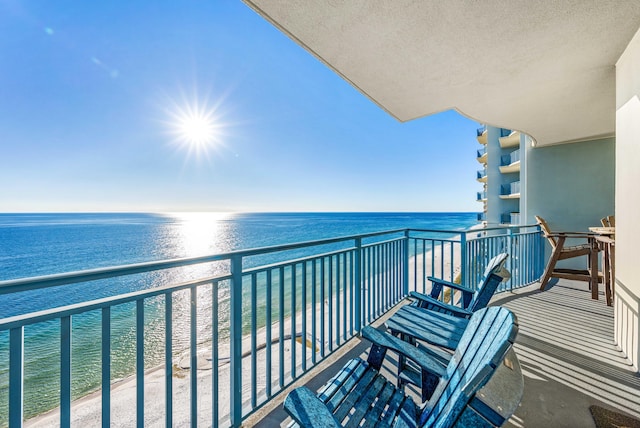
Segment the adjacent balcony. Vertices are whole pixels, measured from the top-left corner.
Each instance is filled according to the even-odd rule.
[[[487,160],[487,152],[486,147],[484,147],[482,148],[477,150],[477,159],[479,163],[486,164]]]
[[[486,169],[482,169],[477,171],[477,181],[482,183],[486,183],[487,181],[487,173]]]
[[[501,156],[501,163],[499,169],[501,173],[509,173],[520,172],[520,164],[521,166],[520,157],[520,151],[519,149],[511,152],[511,153]]]
[[[480,191],[482,192],[477,192],[477,201],[480,202],[485,202],[487,199],[487,192],[485,191]]]
[[[477,216],[477,221],[480,222],[486,221],[486,213],[482,212],[484,213],[478,213]]]
[[[510,183],[501,185],[501,189],[500,198],[503,199],[515,199],[520,198],[520,181]]]
[[[511,212],[509,213],[503,213],[501,216],[501,223],[504,225],[512,225],[510,226],[518,225],[520,222],[520,213],[516,212]]]
[[[477,129],[477,139],[480,144],[486,145],[487,143],[487,130],[486,126],[483,126]]]
[[[519,131],[509,131],[508,135],[501,136],[499,139],[500,146],[503,148],[519,147],[520,143],[520,135],[521,135]]]

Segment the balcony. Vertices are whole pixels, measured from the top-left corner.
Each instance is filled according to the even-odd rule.
[[[155,273],[182,269],[182,275],[168,276],[181,282],[141,291],[0,320],[0,340],[3,369],[2,417],[13,421],[12,426],[22,426],[23,398],[37,392],[37,374],[23,369],[25,353],[33,352],[36,328],[59,329],[62,333],[51,343],[61,351],[57,360],[44,362],[59,375],[61,392],[57,409],[28,421],[28,426],[86,426],[100,423],[181,426],[198,423],[207,426],[279,426],[288,420],[279,406],[293,383],[305,375],[307,386],[316,390],[344,364],[344,359],[368,353],[368,345],[356,337],[360,325],[379,325],[403,303],[408,290],[429,291],[425,275],[451,279],[459,268],[464,281],[474,284],[483,267],[475,262],[501,251],[509,251],[508,268],[513,275],[490,304],[507,306],[518,316],[520,330],[515,349],[526,376],[523,402],[511,420],[513,427],[544,423],[549,426],[594,426],[589,407],[593,403],[640,419],[640,382],[623,354],[613,346],[613,308],[591,298],[586,283],[562,280],[542,293],[535,282],[543,269],[543,243],[537,226],[459,231],[426,231],[404,230],[208,256],[103,269],[0,283],[2,293],[20,295],[33,290],[115,279],[140,283],[146,274],[156,279],[166,277]],[[71,387],[79,371],[71,369],[73,328],[86,314],[97,320],[103,359],[98,354],[94,370],[103,375],[103,388],[81,400],[71,401]],[[131,358],[149,361],[148,345],[160,339],[162,361],[155,371],[137,367],[133,376],[112,385],[113,379],[103,362],[124,357],[112,350],[114,333],[128,311],[137,342]],[[187,335],[184,365],[168,345],[181,326]],[[221,262],[232,270],[205,278],[191,268]],[[151,335],[164,325],[148,323],[158,317],[174,335]],[[251,257],[269,255],[268,265],[253,265]],[[396,367],[387,359],[385,373],[392,381]],[[222,333],[229,331],[242,340],[237,345]],[[129,304],[129,309],[114,317],[119,306]],[[312,253],[291,258],[290,250]],[[158,303],[160,311],[151,310]]]
[[[480,222],[486,221],[486,213],[482,212],[484,213],[478,213],[477,216],[477,221]]]
[[[521,166],[520,157],[520,151],[519,149],[507,154],[501,156],[501,163],[499,169],[501,173],[509,173],[520,172],[520,164]]]
[[[65,289],[109,291],[109,283],[129,283],[134,291],[87,301],[78,296],[79,301],[48,309],[0,319],[0,409],[0,425],[21,426],[26,418],[30,426],[75,426],[123,424],[181,426],[191,424],[238,427],[275,399],[282,399],[287,387],[335,353],[347,349],[362,326],[379,321],[412,290],[428,292],[427,274],[451,281],[459,275],[465,284],[477,285],[487,259],[504,250],[520,256],[509,258],[510,280],[499,289],[510,290],[535,282],[541,274],[543,241],[537,225],[513,229],[498,228],[466,231],[422,230],[398,230],[183,259],[168,260],[0,282],[0,292],[7,298],[23,299],[37,290],[53,296]],[[52,411],[34,418],[32,404],[41,399],[37,386],[46,372],[59,383],[59,395],[53,398]],[[78,344],[73,340],[75,329],[96,331],[91,361],[81,368],[76,363]],[[85,376],[97,378],[96,392],[74,402]],[[133,362],[131,373],[113,373],[113,361]],[[37,367],[26,358],[48,350],[56,357],[37,360]],[[132,347],[120,346],[126,336],[132,341]]]
[[[483,126],[477,129],[477,139],[480,144],[486,145],[487,143],[487,130],[486,126]]]
[[[499,139],[500,147],[505,148],[518,147],[520,143],[520,132],[518,131],[510,131],[508,135],[502,136]]]
[[[486,183],[487,181],[487,173],[485,169],[481,170],[478,170],[477,173],[477,181],[482,183]]]
[[[486,164],[487,160],[487,154],[486,147],[484,147],[482,148],[477,150],[477,159],[479,163]]]
[[[515,350],[524,373],[524,395],[520,406],[504,427],[550,426],[577,427],[591,427],[595,426],[589,406],[596,405],[640,420],[640,378],[634,374],[623,353],[613,345],[614,311],[603,302],[603,294],[600,300],[592,300],[586,283],[560,279],[551,289],[541,292],[536,284],[495,295],[490,304],[506,306],[517,315],[520,327]],[[321,371],[306,385],[315,391],[340,369],[346,360],[359,356],[365,359],[368,354],[368,342],[354,339],[342,359]],[[285,426],[289,419],[284,411],[274,403],[270,410],[256,419],[256,428],[265,428],[275,426]],[[395,381],[396,366],[387,362],[384,372],[391,381]]]
[[[501,224],[506,225],[518,225],[520,222],[520,213],[516,212],[512,212],[510,213],[503,213],[501,216]]]
[[[482,192],[477,192],[477,199],[475,199],[479,202],[483,202],[487,200],[487,192],[485,191],[480,191]]]
[[[501,185],[501,192],[499,197],[502,199],[516,199],[520,198],[520,181],[510,183]]]

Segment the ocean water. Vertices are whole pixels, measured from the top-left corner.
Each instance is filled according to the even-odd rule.
[[[98,214],[0,214],[0,281],[142,262],[201,255],[404,228],[451,230],[466,229],[476,224],[476,213],[179,213],[171,214],[102,213]],[[59,364],[50,361],[59,361],[59,322],[47,322],[25,328],[25,416],[30,417],[57,406],[59,398]],[[94,283],[64,286],[9,295],[0,295],[0,319],[92,299],[134,291],[139,288],[159,286],[176,279],[159,275],[151,281],[98,281]],[[73,396],[79,397],[99,387],[100,347],[100,312],[94,311],[74,317],[72,346]],[[120,305],[112,314],[112,378],[125,377],[135,369],[131,356],[135,354],[135,313],[133,305]],[[145,305],[145,331],[157,331],[159,335],[147,334],[145,346],[147,365],[154,366],[161,360],[163,302],[159,299],[156,305],[152,300]],[[0,332],[0,426],[6,425],[8,390],[8,332]],[[252,263],[260,264],[270,261],[258,258]]]

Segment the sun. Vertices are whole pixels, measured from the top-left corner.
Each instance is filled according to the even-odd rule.
[[[223,132],[224,124],[217,108],[209,106],[207,102],[196,100],[189,102],[185,102],[181,104],[174,103],[168,112],[170,119],[168,123],[170,132],[173,136],[172,140],[179,148],[187,151],[189,157],[194,156],[197,158],[204,157],[208,157],[211,151],[218,148],[222,143]]]
[[[196,113],[197,114],[188,115],[181,117],[177,124],[177,131],[186,143],[197,146],[206,145],[212,143],[216,138],[216,127],[212,118],[207,115]]]

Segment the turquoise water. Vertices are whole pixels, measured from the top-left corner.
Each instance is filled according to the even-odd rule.
[[[475,224],[476,213],[272,213],[226,214],[213,213],[139,214],[0,214],[0,280],[5,280],[172,258],[193,256],[403,228],[454,230],[465,229]],[[25,328],[25,416],[32,416],[57,406],[59,393],[59,322],[48,322]],[[44,291],[33,291],[0,297],[0,318],[28,313],[35,311],[176,282],[176,278],[157,273],[138,280],[113,280],[57,287]],[[99,387],[100,359],[100,312],[94,311],[73,318],[72,361],[74,397],[79,397]],[[134,371],[135,339],[134,305],[121,305],[112,310],[112,377],[116,379],[126,376]],[[158,298],[145,302],[145,353],[148,366],[157,365],[162,358],[164,298]],[[8,333],[0,331],[0,425],[6,425],[8,387]],[[184,293],[174,299],[174,311],[188,310],[188,296]],[[177,338],[176,347],[186,346],[186,338]],[[257,258],[249,263],[262,264],[270,260]],[[179,322],[173,329],[181,329]]]

